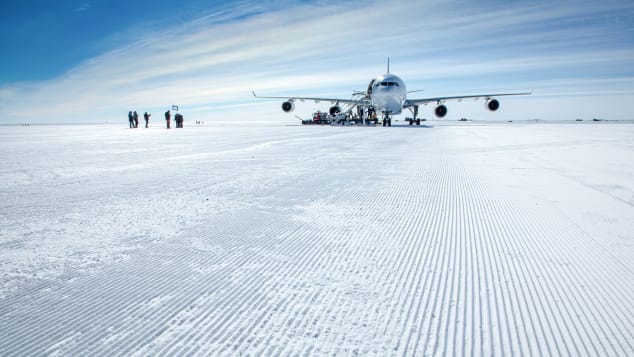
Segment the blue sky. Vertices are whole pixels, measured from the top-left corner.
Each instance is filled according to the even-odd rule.
[[[43,122],[125,122],[128,110],[151,111],[156,121],[171,104],[178,104],[189,120],[223,120],[258,119],[296,121],[293,116],[281,112],[279,101],[256,101],[249,95],[252,89],[263,95],[298,95],[350,97],[351,91],[364,88],[372,77],[384,73],[387,56],[392,58],[392,72],[402,76],[410,90],[425,89],[409,96],[414,97],[534,90],[531,97],[501,98],[501,111],[489,114],[480,103],[450,101],[447,121],[465,116],[477,119],[565,119],[601,117],[634,120],[634,4],[630,1],[481,1],[348,1],[240,1],[214,4],[204,1],[9,1],[0,15],[0,35],[5,48],[0,59],[0,123]],[[295,115],[307,116],[316,109],[324,109],[325,104],[298,103]],[[430,118],[433,108],[424,108],[422,115]]]

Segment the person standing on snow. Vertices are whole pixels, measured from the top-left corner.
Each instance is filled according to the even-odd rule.
[[[134,127],[133,118],[133,116],[132,111],[129,111],[128,115],[129,123],[129,127],[132,128]]]
[[[152,114],[150,114],[146,112],[144,113],[145,127],[146,128],[148,128],[149,120],[149,119],[151,115]]]
[[[135,110],[133,114],[134,122],[134,127],[137,128],[138,128],[138,118],[139,116],[137,112]]]
[[[167,129],[171,128],[170,127],[170,123],[171,115],[169,110],[165,112],[165,117]]]

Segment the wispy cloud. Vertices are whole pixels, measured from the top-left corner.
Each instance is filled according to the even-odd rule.
[[[89,10],[93,7],[93,4],[88,2],[86,2],[81,4],[74,9],[75,12],[83,12]]]
[[[362,89],[372,76],[383,72],[387,55],[393,58],[393,71],[399,73],[412,89],[425,88],[425,96],[437,92],[459,94],[481,90],[533,89],[556,93],[591,91],[599,80],[601,90],[634,96],[634,84],[620,79],[634,77],[632,41],[622,27],[607,20],[624,13],[634,13],[634,5],[625,2],[521,3],[494,5],[447,2],[363,2],[340,4],[327,1],[313,4],[289,2],[271,9],[256,9],[242,2],[190,22],[160,31],[149,32],[128,45],[91,59],[60,77],[46,82],[14,84],[0,89],[0,108],[13,120],[117,120],[131,109],[162,111],[172,104],[179,104],[202,118],[212,119],[221,112],[223,116],[267,114],[270,119],[283,117],[278,104],[263,102],[254,105],[249,90],[270,94],[348,96],[353,89]],[[315,106],[304,104],[303,112],[313,110]],[[234,108],[234,115],[221,109]]]

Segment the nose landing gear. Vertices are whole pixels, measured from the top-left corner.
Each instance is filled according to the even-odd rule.
[[[386,125],[390,127],[391,127],[391,117],[388,113],[384,113],[383,116],[383,126],[385,127]]]

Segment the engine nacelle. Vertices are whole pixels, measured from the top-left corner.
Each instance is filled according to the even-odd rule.
[[[331,107],[330,106],[329,113],[332,117],[333,116],[341,112],[341,108],[337,105],[335,105]]]
[[[295,105],[293,101],[286,101],[282,103],[282,109],[283,111],[288,113],[294,111],[295,107]]]
[[[446,106],[441,104],[442,105],[438,105],[435,109],[435,114],[438,118],[442,118],[446,116],[447,112],[447,108]]]
[[[495,111],[498,110],[500,105],[498,100],[494,99],[491,99],[487,101],[486,105],[487,109],[491,111]]]

